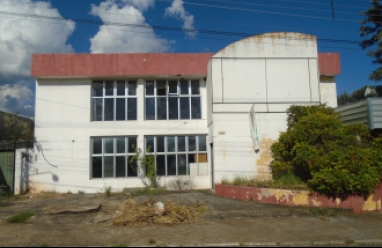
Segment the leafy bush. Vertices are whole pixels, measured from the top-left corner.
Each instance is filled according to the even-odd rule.
[[[302,181],[306,182],[311,190],[325,194],[338,194],[342,193],[361,194],[367,194],[372,192],[379,181],[382,174],[382,155],[380,151],[382,147],[382,138],[377,138],[373,140],[367,127],[362,124],[343,125],[338,116],[333,109],[322,105],[317,106],[291,106],[288,112],[288,127],[287,131],[280,134],[279,141],[273,144],[271,148],[274,160],[272,164],[273,175],[276,178],[286,174],[293,174],[299,177]]]

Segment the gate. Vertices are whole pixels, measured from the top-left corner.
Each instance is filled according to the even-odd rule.
[[[15,151],[13,150],[4,150],[0,151],[0,183],[1,191],[5,191],[5,192],[13,195],[14,193],[15,170],[15,161],[14,163],[15,155]]]

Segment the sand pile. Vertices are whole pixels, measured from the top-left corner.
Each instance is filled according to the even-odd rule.
[[[189,206],[182,206],[177,204],[173,202],[156,202],[155,200],[151,199],[146,202],[139,204],[135,202],[130,198],[126,199],[120,207],[120,214],[119,214],[113,218],[112,223],[114,225],[118,225],[141,226],[157,224],[164,224],[171,225],[185,223],[190,223],[195,221],[201,217],[203,212],[206,210],[206,207],[200,204],[191,207]]]

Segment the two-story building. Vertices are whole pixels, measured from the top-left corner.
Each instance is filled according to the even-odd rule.
[[[35,162],[30,170],[30,186],[32,191],[53,190],[60,192],[99,192],[110,186],[114,190],[144,186],[145,173],[136,169],[129,161],[137,147],[155,155],[156,169],[159,185],[170,188],[181,186],[185,188],[211,188],[224,177],[249,176],[267,179],[271,176],[270,166],[271,159],[270,146],[286,128],[286,109],[293,104],[312,104],[325,103],[333,107],[337,107],[335,77],[339,72],[339,54],[321,54],[317,53],[317,42],[314,36],[296,33],[268,33],[237,41],[215,54],[204,53],[186,54],[167,53],[131,54],[36,54],[32,56],[32,76],[36,78],[36,103],[35,126],[36,150]]]

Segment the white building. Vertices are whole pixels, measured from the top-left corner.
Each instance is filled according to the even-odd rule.
[[[99,192],[110,186],[116,191],[127,188],[144,186],[142,173],[134,171],[128,160],[134,153],[134,147],[144,149],[149,146],[156,157],[157,174],[160,186],[171,188],[179,186],[186,188],[210,188],[223,177],[242,175],[269,178],[271,157],[269,149],[271,144],[278,139],[279,132],[286,130],[286,109],[293,104],[316,104],[326,102],[329,106],[336,107],[336,95],[335,76],[339,74],[339,54],[317,54],[316,37],[295,33],[272,33],[251,37],[234,43],[215,54],[37,54],[32,57],[32,76],[36,78],[36,106],[35,123],[36,151],[35,162],[30,170],[30,189],[35,192],[50,190],[61,192]]]

